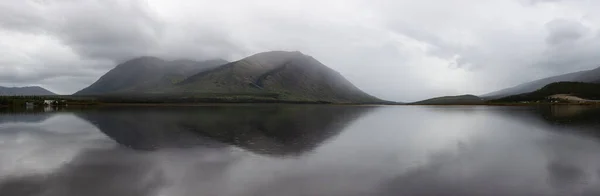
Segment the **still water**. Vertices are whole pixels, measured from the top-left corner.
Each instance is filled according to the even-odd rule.
[[[186,107],[109,107],[55,111],[0,112],[0,195],[21,196],[244,196],[304,196],[321,195],[334,196],[395,195],[600,195],[600,109],[582,106],[526,107],[502,107],[332,106],[296,105],[218,105]]]

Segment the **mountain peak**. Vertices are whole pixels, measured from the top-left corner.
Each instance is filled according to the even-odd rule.
[[[186,60],[166,61],[156,57],[148,56],[142,56],[127,61],[118,65],[100,78],[94,83],[88,87],[74,94],[79,95],[92,95],[118,93],[124,93],[145,92],[151,89],[172,85],[188,77],[193,74],[222,65],[227,61],[219,60],[197,61]]]
[[[192,76],[180,83],[179,90],[191,93],[201,93],[234,94],[275,95],[272,99],[289,101],[346,102],[352,103],[365,102],[376,102],[380,100],[363,92],[334,70],[324,65],[312,57],[297,51],[270,51],[256,54],[235,62],[230,63],[213,70],[206,71]]]

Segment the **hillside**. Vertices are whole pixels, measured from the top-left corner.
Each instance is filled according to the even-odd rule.
[[[492,102],[539,102],[547,101],[552,96],[557,99],[560,98],[564,100],[572,99],[573,100],[583,99],[588,100],[600,100],[600,84],[591,83],[573,82],[558,82],[547,85],[540,89],[533,92],[509,96],[491,101]]]
[[[0,86],[0,96],[9,96],[22,95],[26,96],[37,95],[56,95],[56,94],[43,88],[38,86],[20,87],[4,87]]]
[[[74,95],[100,95],[122,93],[145,93],[153,89],[168,87],[183,80],[189,76],[204,70],[210,69],[226,63],[224,60],[212,60],[199,62],[188,60],[167,61],[154,57],[140,57],[128,61],[118,65],[107,73],[94,83],[88,87],[75,93]]]
[[[506,96],[519,94],[532,92],[545,86],[552,83],[559,82],[577,82],[596,83],[600,83],[600,68],[596,68],[596,69],[584,71],[577,72],[561,75],[546,78],[526,83],[513,87],[490,93],[481,96],[492,99],[504,97]]]
[[[466,104],[464,105],[473,104],[481,104],[485,102],[483,99],[477,96],[473,95],[461,95],[459,96],[447,96],[434,98],[416,102],[411,104],[420,105],[443,105],[448,104],[455,105]]]
[[[184,93],[217,95],[224,96],[233,95],[237,97],[248,97],[256,96],[262,99],[270,99],[284,101],[333,102],[338,103],[352,103],[383,102],[378,99],[361,91],[340,74],[311,57],[298,52],[273,51],[258,54],[219,67],[215,69],[202,72],[192,76],[178,84],[171,92]]]

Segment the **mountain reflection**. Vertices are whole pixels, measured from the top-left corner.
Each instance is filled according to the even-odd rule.
[[[271,196],[280,195],[298,196],[315,195],[346,196],[373,195],[448,195],[452,196],[473,195],[600,195],[600,140],[592,134],[598,130],[597,108],[589,107],[381,107],[376,110],[368,107],[291,105],[231,105],[229,106],[176,107],[107,107],[59,113],[42,123],[16,123],[7,125],[0,133],[0,173],[0,195],[49,196],[103,195],[128,196],[154,195],[158,196],[229,195],[234,196],[257,195]],[[352,123],[358,117],[360,122]],[[368,112],[368,117],[360,118]]]
[[[48,175],[34,175],[22,176],[5,179],[0,185],[0,191],[3,195],[28,196],[46,195],[51,196],[77,196],[81,195],[96,196],[114,195],[119,196],[145,196],[154,195],[160,187],[163,178],[160,173],[153,168],[154,164],[132,153],[124,152],[117,149],[104,149],[100,150],[87,150],[82,152],[70,162],[52,173]]]
[[[314,148],[327,139],[339,133],[345,126],[370,110],[373,107],[355,107],[300,105],[296,106],[284,105],[263,105],[257,106],[242,105],[238,106],[168,107],[112,107],[76,112],[76,115],[88,121],[98,127],[101,131],[121,145],[139,150],[153,150],[163,148],[183,148],[195,146],[226,147],[230,144],[258,153],[276,155],[289,155],[300,154]]]

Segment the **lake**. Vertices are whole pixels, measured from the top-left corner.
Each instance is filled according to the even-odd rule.
[[[504,107],[496,106],[372,106],[283,105],[256,104],[252,105],[224,105],[153,107],[104,107],[81,109],[10,111],[0,111],[0,195],[23,196],[190,196],[194,195],[211,196],[288,196],[439,195],[558,195],[600,195],[600,108],[577,106]]]

